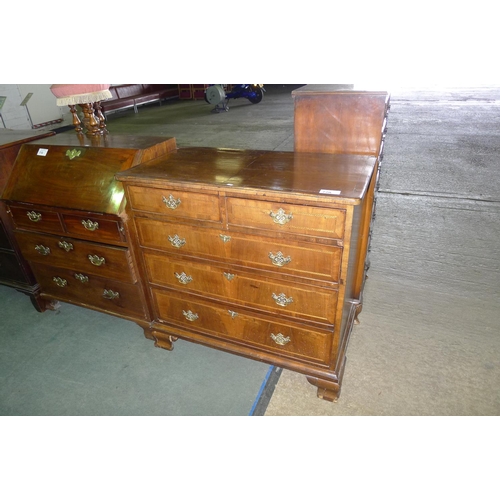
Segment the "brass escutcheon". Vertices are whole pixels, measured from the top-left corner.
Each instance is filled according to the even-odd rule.
[[[110,290],[104,289],[103,294],[103,298],[111,300],[119,298],[119,292],[115,292],[112,290]]]
[[[182,311],[185,318],[189,321],[194,321],[198,319],[199,318],[198,314],[191,312],[193,311],[188,310],[187,312],[183,310],[184,311]]]
[[[67,284],[67,280],[64,279],[59,277],[53,277],[53,281],[55,282],[57,286],[61,287],[65,287]]]
[[[87,283],[89,280],[88,276],[79,273],[75,273],[75,278],[82,283]]]
[[[59,241],[58,244],[59,247],[67,252],[71,251],[74,248],[72,244],[65,241]]]
[[[36,251],[40,254],[45,256],[49,254],[50,254],[50,248],[42,245],[36,245],[35,248]]]
[[[276,344],[284,346],[285,345],[291,341],[290,337],[289,336],[285,337],[280,333],[277,334],[271,333],[271,338]]]
[[[74,149],[72,150],[67,150],[66,152],[66,156],[71,160],[75,158],[80,156],[81,152],[82,151]]]
[[[293,218],[292,214],[287,215],[284,209],[280,208],[279,208],[277,212],[275,214],[272,210],[269,214],[275,223],[282,225],[286,224],[287,223]]]
[[[225,243],[229,242],[231,239],[231,237],[226,235],[221,234],[219,235],[221,240]]]
[[[233,311],[229,310],[228,311],[228,312],[232,319],[235,319],[238,315],[239,314]]]
[[[231,273],[225,272],[223,272],[224,277],[229,281],[232,281],[236,276],[236,275]]]
[[[28,210],[27,215],[30,221],[34,222],[38,222],[43,219],[41,214],[34,211],[29,211]]]
[[[281,251],[278,251],[276,255],[275,255],[271,252],[269,252],[269,257],[274,265],[281,267],[291,262],[291,257],[287,257],[285,258]]]
[[[173,210],[175,210],[181,204],[181,200],[179,198],[177,199],[176,200],[172,194],[170,194],[167,199],[164,195],[162,198],[163,203],[169,208]]]
[[[281,294],[277,295],[274,293],[272,293],[272,297],[275,301],[277,305],[284,307],[285,307],[292,303],[294,298],[290,297],[288,299],[284,293],[279,293]]]
[[[168,237],[169,241],[173,247],[178,248],[180,248],[186,244],[186,240],[182,238],[180,238],[177,234],[173,236],[173,237],[169,235]]]
[[[174,274],[177,279],[181,284],[185,285],[191,282],[193,279],[191,276],[187,275],[183,272],[180,274],[176,272]]]
[[[89,260],[92,264],[96,266],[100,266],[104,264],[105,262],[105,258],[97,255],[90,255],[89,253],[88,258]]]
[[[81,221],[84,228],[90,231],[94,231],[99,228],[99,226],[98,222],[91,221],[90,219],[86,220],[83,220]]]

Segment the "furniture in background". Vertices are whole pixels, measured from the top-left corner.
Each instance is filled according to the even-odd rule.
[[[39,295],[39,286],[28,263],[23,257],[14,237],[11,217],[4,203],[0,201],[0,283],[14,288],[28,295],[36,309],[40,311],[46,309],[46,303]],[[52,131],[14,130],[0,129],[0,197],[12,170],[18,153],[22,145],[28,142],[56,134]]]
[[[135,321],[143,327],[149,325],[149,314],[134,253],[129,244],[130,237],[124,214],[124,188],[115,178],[115,173],[166,154],[176,147],[175,139],[134,136],[109,136],[98,146],[89,138],[64,134],[22,145],[3,194],[16,242],[40,286],[39,297],[52,305],[60,300],[115,315]]]
[[[356,316],[356,322],[362,307],[362,294],[369,264],[369,250],[376,205],[376,194],[378,187],[384,142],[387,129],[387,119],[390,106],[390,94],[385,91],[375,91],[349,84],[339,85],[306,85],[291,92],[294,100],[294,150],[301,152],[315,152],[319,153],[369,155],[377,157],[377,167],[370,182],[364,211],[362,215],[360,236],[363,242],[359,252],[354,291],[354,295],[359,301]]]
[[[134,228],[131,233],[151,305],[152,323],[145,333],[156,345],[171,350],[175,339],[180,338],[300,372],[317,388],[319,397],[333,402],[339,395],[345,362],[345,352],[358,304],[355,283],[358,260],[363,259],[362,219],[366,209],[367,193],[377,165],[377,156],[213,149],[209,148],[181,148],[164,157],[116,174],[126,188],[127,212]]]
[[[112,96],[100,104],[105,115],[115,111],[133,108],[136,114],[139,106],[152,103],[160,103],[165,100],[179,98],[179,90],[177,84],[123,84],[121,85],[112,85],[108,88]]]

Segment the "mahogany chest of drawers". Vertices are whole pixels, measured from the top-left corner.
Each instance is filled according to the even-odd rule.
[[[36,308],[40,311],[44,309],[45,303],[39,296],[39,287],[28,264],[22,256],[14,238],[12,225],[4,203],[0,201],[0,284],[12,287],[28,295]],[[12,170],[18,153],[22,145],[28,142],[54,135],[54,131],[16,130],[0,129],[0,194],[5,186]]]
[[[124,214],[125,199],[123,186],[115,178],[116,173],[163,155],[176,148],[175,138],[147,138],[120,136],[89,139],[75,135],[63,135],[26,144],[21,148],[2,196],[10,216],[14,236],[24,258],[28,261],[40,288],[40,297],[50,303],[65,301],[133,320],[142,326],[149,324],[150,314],[144,296],[133,251],[129,245],[130,236]]]
[[[368,155],[300,153],[199,148],[180,148],[167,155],[115,175],[126,188],[127,214],[131,222],[132,243],[140,271],[147,285],[147,297],[151,307],[152,321],[144,333],[162,348],[173,349],[173,341],[180,338],[300,372],[318,389],[318,396],[331,401],[338,397],[346,358],[345,352],[359,302],[356,286],[360,265],[365,259],[363,215],[366,211],[367,194],[377,172],[377,157]]]

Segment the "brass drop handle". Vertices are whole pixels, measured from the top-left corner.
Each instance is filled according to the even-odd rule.
[[[282,307],[285,307],[292,303],[293,303],[293,299],[294,298],[290,297],[287,298],[285,294],[283,293],[278,294],[272,293],[272,298],[275,300],[276,304]]]
[[[275,214],[272,210],[269,214],[275,223],[282,225],[284,225],[290,221],[293,217],[294,216],[290,213],[291,214],[286,214],[285,210],[281,208],[280,207],[276,213]]]
[[[74,249],[73,245],[72,244],[65,241],[59,241],[58,244],[59,247],[67,252],[68,252]]]
[[[59,277],[53,277],[53,280],[57,286],[61,287],[65,287],[67,284],[67,280],[64,279]]]
[[[170,209],[174,210],[178,208],[178,207],[181,203],[181,199],[175,199],[173,195],[171,194],[170,194],[167,199],[164,195],[162,198],[163,203]]]
[[[190,310],[186,311],[182,310],[184,316],[187,320],[192,322],[198,319],[199,318],[198,314],[194,313],[191,311]]]
[[[284,257],[283,253],[279,250],[276,255],[271,252],[270,251],[268,256],[271,260],[272,264],[281,267],[291,262],[291,257]]]
[[[50,248],[42,245],[36,245],[35,248],[36,251],[40,254],[44,256],[50,254]]]
[[[29,211],[28,210],[27,215],[30,221],[34,222],[38,222],[42,220],[42,216],[40,213],[33,211]]]
[[[289,343],[291,340],[289,336],[285,337],[284,337],[282,333],[278,333],[278,334],[271,333],[271,339],[277,344],[283,346]]]
[[[92,264],[99,267],[100,266],[104,264],[105,264],[105,258],[97,255],[90,255],[89,253],[88,258],[91,263]]]
[[[104,289],[103,294],[103,298],[107,299],[112,300],[119,298],[119,292],[114,292],[116,291]]]
[[[75,273],[75,278],[82,283],[87,283],[89,280],[88,276],[79,273]]]
[[[176,272],[174,274],[177,279],[180,283],[184,285],[188,284],[193,280],[192,276],[187,275],[183,272],[180,274]]]
[[[89,219],[87,220],[81,220],[82,224],[86,230],[93,231],[97,230],[99,227],[99,223],[93,221]]]
[[[186,240],[182,238],[180,238],[177,234],[172,237],[169,234],[168,239],[172,246],[176,248],[180,248],[186,244]]]

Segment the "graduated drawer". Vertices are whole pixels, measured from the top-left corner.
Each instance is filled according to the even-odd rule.
[[[159,320],[164,322],[218,337],[229,339],[247,346],[251,346],[284,356],[325,364],[329,361],[333,335],[327,332],[320,332],[311,328],[302,328],[298,325],[294,326],[286,322],[264,320],[247,314],[236,308],[230,309],[200,301],[192,300],[175,292],[153,289],[153,295]]]
[[[136,281],[130,262],[130,255],[126,249],[92,243],[69,238],[65,238],[41,234],[22,232],[16,232],[16,238],[21,249],[22,254],[26,260],[56,267],[76,269],[80,272],[95,274],[132,283]]]
[[[221,221],[218,195],[212,194],[206,194],[195,192],[186,192],[167,189],[146,188],[137,186],[130,186],[128,189],[128,198],[133,209],[139,211],[152,212],[166,216],[208,221]]]
[[[72,235],[94,240],[112,243],[117,243],[124,242],[125,238],[121,229],[121,225],[119,221],[90,215],[69,215],[63,214],[62,216],[67,232]]]
[[[172,252],[180,256],[187,255],[232,262],[239,265],[309,278],[338,282],[339,278],[342,249],[334,246],[289,241],[284,239],[277,239],[226,232],[216,230],[139,218],[135,219],[141,245],[149,248]]]
[[[227,198],[227,210],[228,224],[245,228],[262,229],[277,232],[298,234],[328,238],[339,239],[344,238],[345,214],[344,210],[301,205],[235,198]]]
[[[34,264],[33,271],[41,287],[41,292],[57,299],[82,305],[86,305],[106,311],[141,318],[145,317],[141,297],[137,286],[129,283],[120,282],[78,271]]]
[[[17,227],[37,231],[56,233],[64,232],[58,212],[49,210],[40,210],[36,208],[12,206],[10,206],[9,209],[13,218],[14,222]]]
[[[157,285],[170,287],[219,299],[278,314],[331,324],[335,322],[335,314],[338,294],[337,290],[304,285],[292,284],[287,282],[266,280],[257,274],[232,270],[226,267],[222,267],[150,253],[145,253],[145,260],[150,283]]]

